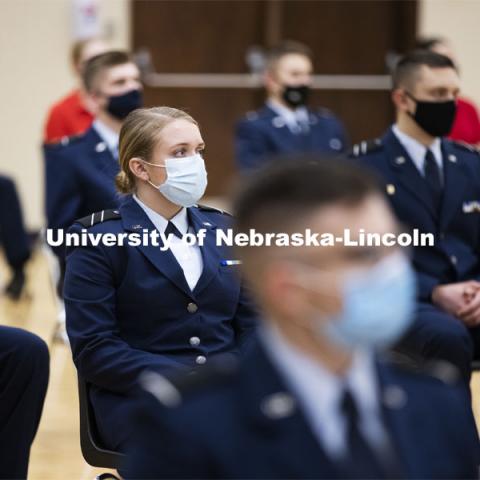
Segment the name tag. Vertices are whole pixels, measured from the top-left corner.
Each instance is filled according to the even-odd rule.
[[[462,206],[462,209],[463,213],[469,213],[480,212],[480,202],[478,201],[471,201],[469,202],[464,202]]]
[[[242,262],[239,260],[223,260],[220,262],[222,266],[229,266],[240,265]]]

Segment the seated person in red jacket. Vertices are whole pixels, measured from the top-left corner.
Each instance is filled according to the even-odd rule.
[[[473,102],[464,98],[457,98],[457,112],[454,124],[448,138],[453,140],[462,141],[471,144],[480,145],[480,117],[477,108]],[[458,61],[449,41],[444,38],[438,37],[417,40],[416,48],[428,50],[447,56],[458,66]]]
[[[87,106],[86,101],[81,84],[81,73],[84,65],[91,58],[108,50],[106,43],[100,38],[93,37],[86,39],[80,40],[74,43],[71,53],[71,59],[76,77],[77,77],[79,86],[67,95],[58,101],[50,108],[45,125],[44,138],[45,143],[52,143],[60,141],[63,137],[80,134],[86,131],[92,124],[94,117],[94,112]]]

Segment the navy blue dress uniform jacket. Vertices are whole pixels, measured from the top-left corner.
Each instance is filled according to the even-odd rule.
[[[433,233],[435,237],[435,246],[413,248],[413,264],[417,272],[420,301],[430,302],[433,288],[437,285],[475,279],[480,281],[480,154],[469,146],[442,139],[442,148],[444,180],[442,205],[439,212],[435,211],[432,200],[428,193],[426,183],[393,132],[389,130],[382,138],[372,142],[364,142],[354,147],[353,154],[364,164],[379,174],[386,194],[398,218],[409,231],[416,229],[424,233]]]
[[[235,355],[247,348],[255,322],[255,315],[238,275],[237,266],[224,266],[221,261],[231,259],[231,254],[227,248],[217,247],[215,242],[216,230],[228,228],[231,218],[220,211],[204,207],[187,208],[189,222],[195,231],[206,228],[206,237],[201,252],[203,260],[203,271],[193,291],[189,288],[181,268],[170,250],[162,251],[156,246],[132,246],[67,248],[64,294],[67,328],[75,364],[80,375],[92,385],[92,400],[101,434],[110,446],[120,447],[123,426],[117,424],[127,406],[124,400],[135,389],[139,375],[147,368],[162,372],[179,368],[192,369],[215,355],[228,352]],[[156,229],[137,202],[130,195],[115,213],[103,214],[104,221],[87,228],[89,233],[134,233]],[[84,227],[76,222],[69,232],[80,232]],[[94,223],[101,219],[103,215],[98,214]]]
[[[142,479],[178,478],[265,479],[336,479],[345,478],[336,462],[331,459],[317,440],[301,407],[282,379],[282,375],[273,365],[261,345],[255,345],[243,363],[229,371],[221,363],[214,372],[203,374],[203,384],[192,377],[171,380],[173,391],[165,386],[165,380],[154,374],[144,376],[143,383],[147,392],[138,402],[132,421],[135,432],[128,448],[125,466],[120,470],[123,478]],[[480,461],[479,442],[469,401],[463,390],[432,376],[422,375],[394,366],[391,362],[379,360],[377,366],[379,385],[384,421],[396,454],[396,472],[387,478],[455,479],[478,478],[478,465]]]
[[[312,152],[330,154],[337,154],[345,150],[348,142],[343,125],[332,113],[325,109],[317,111],[308,110],[309,122],[309,128],[307,132],[292,133],[285,120],[266,104],[261,110],[247,114],[245,118],[237,123],[235,137],[235,148],[237,165],[241,171],[245,171],[263,166],[273,157],[298,153],[308,153]]]
[[[37,336],[29,332],[16,328],[0,326],[0,479],[23,479],[27,478],[30,449],[36,434],[41,417],[49,376],[49,354],[47,345]]]
[[[95,129],[92,127],[80,136],[67,138],[58,144],[48,144],[44,146],[46,190],[46,211],[48,227],[54,229],[66,229],[71,226],[76,219],[81,218],[93,212],[118,207],[121,198],[115,188],[115,177],[119,171],[119,164]]]

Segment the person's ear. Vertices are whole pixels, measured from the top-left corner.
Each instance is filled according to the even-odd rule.
[[[264,289],[264,294],[267,304],[271,305],[276,311],[280,313],[282,318],[286,318],[295,319],[295,323],[301,323],[308,320],[305,314],[309,306],[306,297],[306,291],[298,285],[290,268],[286,264],[280,263],[273,264],[265,270],[262,281]]]
[[[100,104],[96,95],[92,93],[88,92],[85,92],[82,96],[82,100],[85,107],[93,116],[96,116],[100,108]]]
[[[144,181],[149,181],[150,177],[143,160],[137,157],[134,157],[129,160],[129,168],[131,172],[135,175],[135,177]]]
[[[391,97],[393,102],[397,110],[404,112],[414,112],[415,106],[414,102],[408,96],[405,90],[400,88],[392,90]]]
[[[271,92],[276,94],[280,91],[281,87],[279,83],[276,78],[275,74],[272,70],[268,69],[264,71],[263,78],[263,82],[268,92]]]

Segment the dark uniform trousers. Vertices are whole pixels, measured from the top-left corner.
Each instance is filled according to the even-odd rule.
[[[243,119],[237,123],[235,135],[235,149],[237,165],[242,172],[246,172],[264,166],[274,157],[289,155],[297,153],[321,153],[327,155],[337,155],[346,149],[348,142],[345,130],[339,119],[326,109],[322,109],[318,111],[308,110],[308,123],[302,127],[298,125],[298,131],[292,131],[282,116],[279,115],[267,105],[257,112],[251,112]]]
[[[346,470],[344,463],[332,458],[313,432],[312,419],[304,414],[301,402],[285,383],[282,374],[270,359],[267,350],[256,344],[238,365],[228,370],[225,363],[211,364],[204,367],[199,377],[161,378],[154,374],[144,379],[145,395],[137,404],[132,421],[133,437],[128,448],[124,468],[120,470],[124,479],[216,478],[220,479],[343,479],[350,478],[457,479],[478,478],[478,465],[480,461],[479,443],[469,399],[463,387],[444,378],[398,366],[389,359],[377,358],[377,393],[384,426],[392,446],[393,456],[377,456],[385,475],[362,475],[361,465],[366,461],[355,450],[355,443],[349,443],[350,468]],[[178,395],[173,401],[166,386],[167,381]]]
[[[25,479],[27,476],[30,448],[36,434],[41,415],[49,377],[49,355],[47,346],[40,338],[24,330],[1,326],[0,331],[0,479]],[[52,445],[52,454],[55,454],[55,445]]]
[[[428,191],[426,182],[393,132],[389,130],[382,138],[371,142],[364,142],[354,147],[353,154],[361,164],[378,174],[387,197],[401,223],[412,233],[415,228],[420,233],[429,233],[434,235],[434,246],[421,246],[412,248],[412,262],[417,274],[418,292],[418,305],[415,323],[399,345],[399,349],[408,354],[425,359],[439,358],[449,361],[460,370],[466,382],[470,380],[471,364],[480,340],[478,328],[469,329],[457,318],[434,305],[431,298],[433,289],[439,285],[480,279],[480,155],[471,147],[442,139],[443,176],[444,176],[441,208],[435,208],[434,201]]]
[[[14,182],[9,178],[5,176],[0,176],[0,245],[3,247],[7,262],[13,270],[21,269],[30,256],[30,250],[28,237],[25,230],[21,206]]]

